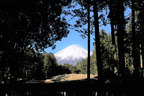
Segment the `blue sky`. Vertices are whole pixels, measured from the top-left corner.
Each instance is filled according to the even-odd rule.
[[[70,32],[66,38],[62,38],[62,40],[61,41],[57,41],[56,44],[55,42],[56,48],[52,50],[52,48],[50,47],[44,50],[48,53],[50,53],[50,52],[54,54],[63,49],[71,45],[75,44],[80,46],[84,48],[84,49],[88,49],[88,42],[87,38],[84,38],[84,39],[79,35],[82,35],[73,29],[69,29],[70,31]],[[67,21],[70,21],[67,23],[74,24],[77,18],[73,18],[72,20],[70,15],[69,15],[65,17]],[[103,29],[108,33],[110,33],[110,25],[106,25],[108,26],[102,26],[101,25],[100,30]],[[90,46],[91,44],[91,51],[95,50],[94,49],[94,45],[93,47],[94,39],[93,41],[94,35],[91,35],[90,42],[91,40]],[[76,9],[80,7],[78,6],[77,6]],[[87,27],[86,25],[85,27]]]
[[[73,44],[79,45],[80,46],[86,49],[87,49],[88,44],[87,40],[88,42],[87,38],[83,39],[80,35],[81,34],[73,30],[70,30],[70,32],[67,37],[62,39],[61,41],[57,41],[56,43],[56,47],[53,51],[51,47],[46,49],[45,51],[48,53],[50,53],[50,52],[54,54],[59,51]],[[91,40],[90,38],[91,44],[91,51],[95,50],[94,49],[93,42],[94,42],[93,37],[94,39],[94,35],[91,35]],[[108,24],[106,27],[104,26],[101,27],[100,30],[103,29],[105,29],[109,34],[110,30],[110,26]]]
[[[56,48],[52,50],[52,48],[50,47],[44,50],[48,53],[50,53],[50,52],[54,54],[63,49],[71,45],[75,44],[80,46],[86,49],[87,49],[88,44],[87,41],[88,41],[87,38],[84,39],[80,36],[81,34],[72,29],[68,29],[70,30],[70,32],[66,38],[62,38],[62,39],[61,41],[57,41],[56,44],[55,42]],[[100,26],[100,30],[103,29],[109,34],[110,34],[111,29],[109,24],[106,25],[108,26],[102,26],[104,25]],[[70,23],[71,24],[75,23],[76,18],[71,20],[70,19],[71,18],[69,15],[65,17],[68,22],[70,20],[69,24]],[[91,47],[91,51],[95,50],[94,49],[94,45],[93,47],[94,39],[93,41],[94,35],[91,35],[91,39],[90,37],[91,43],[90,42]],[[127,9],[125,12],[125,16],[129,15],[130,13],[130,9]],[[103,13],[103,14],[107,13],[104,11],[100,13],[99,11],[99,14]],[[78,8],[79,8],[79,6],[75,7]]]

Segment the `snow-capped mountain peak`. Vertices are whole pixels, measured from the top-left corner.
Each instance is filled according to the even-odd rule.
[[[83,59],[87,58],[87,50],[78,45],[72,45],[70,46],[69,46],[66,48],[60,51],[55,54],[54,54],[56,58],[58,63],[61,64],[67,64],[65,63],[75,65],[77,65],[75,64]]]

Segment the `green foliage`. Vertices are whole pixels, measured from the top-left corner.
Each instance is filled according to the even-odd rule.
[[[137,53],[136,51],[140,51],[138,50],[139,48],[138,44],[140,44],[142,39],[139,37],[143,37],[141,33],[141,35],[142,36],[138,37],[135,35],[134,39],[133,37],[132,30],[132,15],[130,15],[129,19],[130,17],[130,19],[126,27],[126,32],[124,40],[125,40],[125,58],[126,70],[127,70],[126,74],[128,74],[133,75],[134,73],[135,68],[134,67],[134,63],[133,58],[134,54],[138,54]],[[135,33],[137,33],[137,31],[142,31],[143,25],[144,24],[140,24],[143,22],[143,18],[141,12],[142,11],[136,11],[135,14]],[[134,40],[135,40],[137,49],[134,53],[133,52],[132,53],[133,49]],[[136,64],[139,65],[137,60]],[[137,58],[138,58],[140,59],[138,55]],[[136,3],[138,3],[137,1]]]
[[[49,54],[44,54],[44,62],[43,71],[45,74],[46,79],[47,78],[55,75],[56,71],[55,73],[56,69],[56,67],[57,65],[55,56],[51,53]]]
[[[91,31],[89,32],[93,33],[94,26],[93,26],[96,20],[100,21],[99,25],[104,25],[109,24],[111,25],[112,41],[110,36],[105,36],[107,35],[103,32],[99,33],[102,35],[100,35],[101,41],[100,39],[101,46],[100,44],[101,49],[100,50],[102,52],[99,52],[99,46],[97,48],[97,54],[101,53],[102,55],[100,59],[98,56],[98,62],[100,61],[103,65],[103,71],[107,70],[111,70],[113,72],[117,72],[120,77],[125,78],[126,78],[126,74],[132,73],[130,74],[132,74],[134,70],[138,72],[134,72],[139,74],[140,64],[140,49],[142,52],[143,57],[143,51],[143,36],[144,38],[143,30],[144,26],[143,21],[143,12],[144,4],[143,0],[122,0],[124,1],[118,0],[89,0],[89,2],[86,0],[76,0],[77,4],[79,4],[79,8],[74,8],[71,15],[74,17],[77,17],[75,24],[73,24],[75,30],[79,32],[80,32],[83,37],[83,38],[87,36],[88,32],[87,31],[87,21],[88,23],[87,16],[88,15],[87,10],[88,4],[90,4],[90,10]],[[77,67],[81,70],[82,74],[88,72],[86,71],[87,61],[83,59],[83,66],[80,64],[81,62],[77,64]],[[128,12],[131,9],[135,11],[136,15],[134,16],[125,16],[125,10],[126,8]],[[100,14],[98,18],[94,18],[93,14],[95,14],[97,10],[94,10],[96,4],[98,4],[97,8],[99,12],[96,13]],[[131,17],[135,17],[134,23],[135,23],[133,28],[132,27],[133,24],[131,23],[132,19]],[[99,72],[100,74],[102,70],[100,65],[98,63],[99,67]],[[105,15],[100,11],[106,11]],[[99,28],[95,28],[98,33]],[[98,26],[98,21],[97,23],[96,21],[96,26]],[[97,44],[99,45],[98,39],[96,45]],[[132,31],[134,27],[135,31]],[[98,38],[98,34],[95,36]],[[110,43],[113,42],[113,45]],[[108,22],[108,18],[110,19]],[[140,48],[139,46],[141,46],[141,50]]]
[[[100,46],[101,50],[100,48],[102,55],[102,56],[103,69],[105,69],[110,68],[115,65],[113,65],[114,61],[113,63],[114,59],[113,55],[114,53],[114,45],[113,47],[111,40],[112,42],[111,37],[110,35],[106,35],[108,34],[102,29],[100,33],[100,42],[101,42]]]
[[[9,78],[13,79],[18,77],[17,74],[22,64],[31,64],[33,65],[35,61],[32,61],[35,59],[29,59],[31,58],[35,58],[35,55],[34,56],[25,54],[24,51],[27,50],[27,46],[29,46],[29,48],[35,50],[29,53],[30,54],[35,54],[35,52],[38,51],[45,50],[43,49],[51,46],[55,49],[55,42],[62,39],[64,37],[66,37],[69,32],[67,29],[69,26],[65,19],[61,17],[62,8],[67,5],[72,1],[70,0],[66,2],[63,0],[55,0],[51,1],[45,0],[34,0],[36,1],[30,0],[23,0],[20,2],[17,0],[13,1],[9,0],[6,1],[0,1],[0,42],[1,46],[0,51],[0,74],[2,79],[6,78],[8,79]],[[11,76],[5,76],[5,74],[9,74],[10,72]],[[24,57],[25,59],[22,58]],[[23,63],[20,62],[22,61]]]
[[[63,64],[62,66],[70,70],[71,73],[75,73],[77,71],[76,67],[70,64]]]
[[[32,69],[30,69],[31,73],[32,73],[31,76],[32,79],[40,80],[45,79],[44,73],[42,69],[43,69],[44,64],[43,59],[44,58],[43,54],[37,53],[37,57],[35,59],[36,63],[33,64]]]
[[[91,56],[90,61],[91,59],[90,64],[90,73],[93,74],[97,75],[97,70],[96,61],[96,57],[95,50]],[[83,59],[82,61],[78,62],[76,66],[77,70],[80,70],[80,73],[83,74],[87,74],[87,59]]]
[[[125,45],[125,63],[127,71],[126,74],[133,74],[134,68],[133,64],[133,60],[132,57],[133,59],[132,54],[132,41],[133,43],[132,34],[132,17],[130,14],[130,19],[128,23],[127,22],[126,33],[124,37]]]
[[[30,79],[44,79],[44,74],[42,70],[43,64],[43,58],[44,58],[42,54],[40,53],[34,53],[33,50],[28,47],[27,48],[22,55],[22,57],[18,57],[22,60],[20,61],[19,62],[19,66],[17,68],[17,72],[18,70],[20,71],[14,74],[20,73],[19,74],[17,77],[17,78]]]
[[[71,67],[66,66],[62,66],[57,64],[55,56],[51,53],[47,54],[44,54],[44,60],[43,58],[44,62],[43,69],[42,69],[44,73],[45,77],[46,78],[50,78],[50,77],[58,75],[67,73],[71,73],[71,70],[69,68]]]
[[[86,74],[87,72],[87,62],[86,61],[88,60],[84,59],[82,61],[77,63],[76,66],[77,69],[80,70],[81,75],[82,74]]]
[[[100,35],[100,39],[101,45],[100,43],[101,50],[100,50],[102,54],[102,55],[101,59],[102,57],[103,71],[105,70],[114,71],[114,67],[117,67],[116,62],[114,59],[113,55],[114,53],[114,48],[111,41],[111,37],[110,35],[106,35],[108,34],[103,30],[101,30]],[[96,59],[96,51],[95,49],[91,56],[90,61],[91,59],[90,64],[91,68],[90,69],[90,73],[93,74],[97,74],[97,70]],[[86,74],[87,72],[87,59],[83,59],[82,61],[77,63],[76,68],[81,71],[82,74]]]
[[[76,68],[72,66],[68,65],[60,66],[56,63],[56,60],[53,54],[48,54],[42,55],[37,52],[44,50],[44,48],[51,47],[55,48],[55,42],[62,39],[64,37],[66,37],[69,32],[67,29],[69,25],[64,17],[62,19],[62,8],[68,5],[72,1],[70,0],[27,0],[23,0],[20,2],[17,0],[0,0],[0,45],[1,43],[0,52],[0,78],[5,82],[9,81],[13,79],[21,78],[23,73],[27,75],[22,78],[29,78],[29,76],[32,78],[40,79],[44,77],[47,78],[59,74],[67,73],[71,71],[72,73],[76,70],[80,70],[83,74],[87,73],[87,60],[85,59],[77,64]],[[111,25],[115,27],[116,32],[114,32],[113,36],[116,37],[116,48],[111,43],[111,36],[106,34],[103,29],[100,33],[100,41],[101,43],[99,52],[97,52],[102,54],[101,58],[102,58],[103,71],[106,73],[110,72],[115,73],[115,69],[119,69],[120,75],[130,74],[128,72],[130,69],[130,73],[134,73],[131,71],[135,70],[139,71],[140,67],[139,60],[140,55],[139,51],[139,45],[141,45],[142,56],[143,54],[143,34],[144,22],[143,14],[144,16],[143,10],[136,13],[137,16],[135,21],[136,25],[134,26],[136,29],[136,33],[141,30],[140,36],[137,38],[133,37],[132,33],[131,20],[128,22],[128,26],[125,30],[126,19],[124,15],[124,11],[128,4],[130,6],[133,0],[123,0],[125,1],[117,0],[95,0],[90,0],[90,6],[94,6],[94,5],[98,4],[98,11],[105,10],[105,8],[107,12],[107,4],[110,11],[108,15],[113,22]],[[72,10],[73,14],[70,15],[78,18],[75,24],[71,27],[74,27],[76,31],[81,32],[83,37],[86,37],[87,33],[87,7],[88,2],[85,0],[75,0],[81,5],[79,9]],[[96,60],[96,51],[95,49],[91,57],[91,74],[97,74]],[[134,10],[138,8],[143,9],[144,3],[143,5],[143,0],[137,0],[134,4],[135,8]],[[108,20],[105,19],[106,16],[102,13],[97,20],[100,19],[100,25],[102,21],[105,26]],[[92,13],[91,22],[91,33],[93,33],[94,18]],[[134,51],[134,46],[137,46]],[[134,45],[133,41],[137,43]],[[28,74],[29,69],[31,73]],[[119,55],[116,60],[117,54]],[[34,73],[35,76],[31,77]],[[73,6],[67,6],[70,7],[75,7]],[[93,11],[92,9],[89,11]],[[71,14],[65,12],[67,14]]]

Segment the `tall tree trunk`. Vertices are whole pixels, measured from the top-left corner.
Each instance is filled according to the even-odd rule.
[[[111,32],[112,40],[112,44],[115,45],[115,40],[114,27],[113,15],[113,11],[112,8],[113,10],[112,3],[113,5],[112,0],[110,0],[109,7],[110,11],[110,15],[111,25]]]
[[[119,7],[117,7],[119,11],[118,13],[120,13],[116,16],[118,16],[117,21],[118,21],[117,26],[118,27],[117,30],[118,44],[118,49],[119,63],[119,76],[122,77],[123,80],[125,77],[125,61],[124,56],[125,58],[124,51],[124,39],[125,25],[124,12],[124,8],[123,1],[118,1],[117,4],[118,2],[117,6]]]
[[[95,0],[94,3],[94,11],[93,9],[94,14],[94,18],[95,32],[95,38],[96,52],[96,59],[97,63],[95,64],[97,64],[98,74],[98,80],[102,81],[102,62],[101,57],[100,46],[100,42],[99,29],[98,15],[97,1],[98,0]]]
[[[113,7],[114,9],[113,4],[113,0],[110,0],[108,5],[109,5],[110,14],[109,12],[110,19],[111,29],[111,33],[112,43],[114,49],[112,50],[114,51],[113,54],[114,61],[113,62],[114,65],[112,69],[113,69],[113,74],[114,72],[114,66],[116,66],[117,62],[116,63],[117,59],[117,53],[115,39],[115,34],[114,30],[115,32],[114,24],[115,26],[114,21],[114,15],[113,17],[114,13],[113,10],[114,12]]]
[[[135,33],[135,15],[134,4],[134,0],[132,0],[132,45],[133,43],[132,50],[133,61],[134,67],[134,77],[136,77],[136,79],[139,75],[139,67],[138,69],[139,62],[138,64],[139,61],[137,55],[138,57],[138,51],[136,49],[137,45],[138,46],[136,42]]]
[[[88,62],[87,62],[87,79],[88,79],[88,82],[90,80],[90,5],[88,1]],[[89,0],[88,0],[89,1]]]

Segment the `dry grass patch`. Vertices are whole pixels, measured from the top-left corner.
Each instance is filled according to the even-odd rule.
[[[45,80],[44,82],[47,83],[60,82],[68,81],[81,80],[87,79],[87,74],[65,74],[61,75],[55,76],[50,79]],[[96,77],[96,75],[91,74],[90,77],[91,79],[95,79],[93,78]]]

